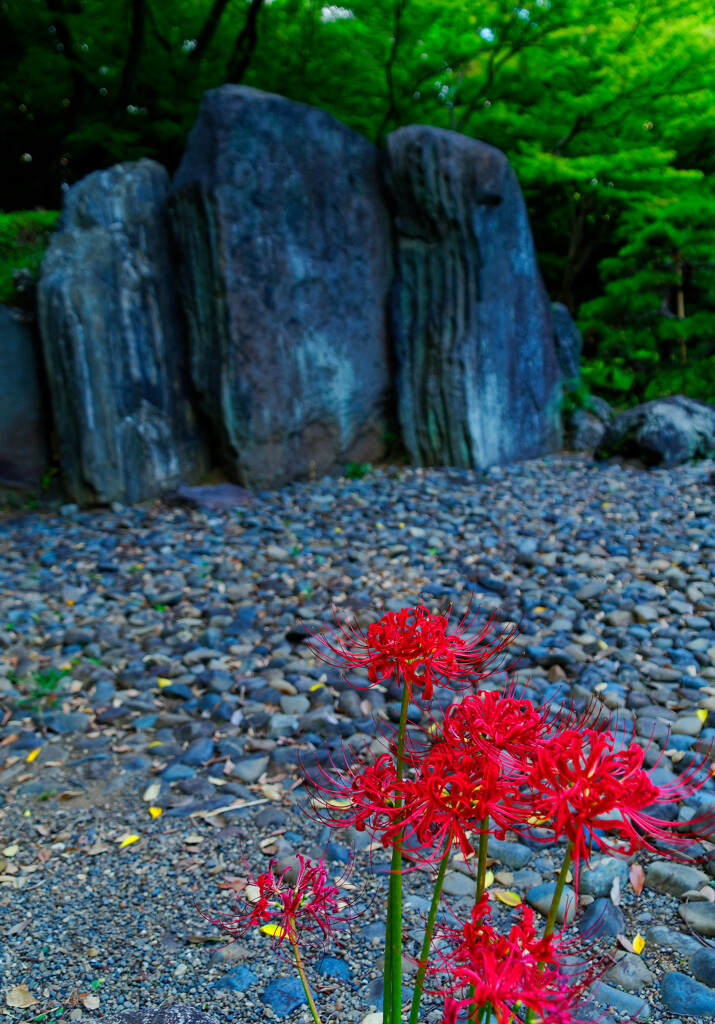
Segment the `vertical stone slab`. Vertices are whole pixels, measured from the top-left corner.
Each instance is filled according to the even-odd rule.
[[[527,212],[518,182],[503,152],[451,131],[416,125],[397,130],[387,138],[388,182],[395,214],[397,275],[392,298],[392,324],[396,355],[399,416],[406,445],[416,464],[482,467],[541,455],[561,447],[560,405],[561,375],[555,351],[552,312],[538,267]]]
[[[167,171],[154,161],[142,160],[90,174],[68,191],[58,232],[53,237],[42,265],[38,294],[38,312],[65,485],[72,498],[81,504],[113,501],[132,502],[155,497],[185,479],[194,480],[207,466],[206,442],[193,409],[186,363],[184,330],[178,305],[166,209],[169,181]]]
[[[225,458],[236,480],[249,487],[273,487],[313,473],[320,474],[352,461],[371,461],[382,455],[390,381],[385,307],[392,274],[391,227],[383,195],[381,155],[373,145],[323,111],[245,87],[228,85],[205,94],[172,190],[172,222],[182,259],[182,294],[190,333],[192,377],[206,411],[222,439]]]

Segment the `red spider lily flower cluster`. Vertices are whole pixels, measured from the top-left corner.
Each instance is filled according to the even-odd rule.
[[[653,849],[654,839],[686,847],[691,841],[689,837],[679,835],[672,826],[648,813],[644,808],[681,799],[700,787],[706,778],[696,781],[694,771],[676,785],[658,787],[644,768],[644,749],[634,742],[616,752],[614,736],[609,732],[598,732],[592,729],[568,729],[552,737],[536,751],[530,783],[533,788],[539,817],[547,821],[556,838],[566,837],[572,845],[577,874],[579,858],[586,857],[594,845],[602,852],[629,856],[640,848]],[[616,842],[609,841],[602,832],[615,834]]]
[[[250,876],[244,890],[237,898],[238,912],[234,915],[208,919],[236,940],[254,926],[273,925],[270,931],[274,949],[279,952],[286,941],[290,944],[297,942],[306,948],[322,945],[333,933],[337,925],[350,921],[350,905],[341,888],[344,878],[335,884],[329,882],[326,869],[322,860],[316,863],[298,854],[299,867],[295,881],[289,881],[288,877],[294,869],[288,867],[281,873],[277,873],[277,863],[272,860],[267,871],[255,877]]]
[[[518,1008],[532,1010],[535,1020],[555,1024],[569,1024],[572,1012],[592,978],[592,972],[583,972],[581,977],[567,981],[561,972],[560,936],[539,937],[534,926],[531,908],[521,907],[507,935],[498,934],[491,923],[489,905],[485,896],[472,909],[471,917],[458,929],[441,927],[438,934],[452,946],[449,952],[439,954],[432,972],[448,972],[449,984],[441,990],[445,997],[445,1021],[455,1021],[462,1007],[490,1007],[497,1024],[508,1024],[512,1017],[519,1019]],[[455,993],[469,987],[470,994],[467,998],[455,999]]]
[[[367,669],[369,681],[374,684],[393,679],[404,684],[411,693],[421,688],[424,701],[431,701],[435,684],[445,685],[458,680],[471,680],[477,674],[484,675],[486,667],[514,640],[515,632],[506,630],[495,642],[487,642],[494,623],[493,618],[474,636],[465,636],[474,623],[465,616],[457,625],[455,632],[448,633],[448,615],[433,614],[423,605],[384,614],[378,622],[370,625],[366,632],[351,623],[338,624],[338,630],[326,629],[324,633],[315,636],[316,643],[309,646],[321,660],[342,669],[355,668]]]
[[[526,1017],[535,1024],[570,1024],[573,1009],[598,972],[593,965],[577,979],[565,977],[561,937],[553,934],[554,920],[572,858],[577,890],[579,863],[596,849],[624,856],[655,845],[687,846],[692,840],[648,811],[651,805],[684,800],[710,778],[698,763],[668,786],[658,786],[644,766],[645,750],[636,742],[618,745],[611,731],[594,729],[574,713],[553,715],[517,695],[513,685],[504,692],[462,692],[420,741],[406,735],[406,707],[418,688],[428,704],[437,685],[464,691],[466,682],[476,686],[515,635],[507,630],[492,642],[487,638],[494,621],[473,637],[464,618],[448,633],[448,618],[420,606],[386,614],[365,632],[347,623],[315,639],[314,652],[334,666],[366,669],[372,685],[391,679],[404,685],[401,724],[388,752],[334,775],[324,770],[323,808],[315,808],[320,821],[333,827],[368,831],[387,848],[392,847],[385,955],[385,1024],[401,1021],[402,849],[419,865],[440,862],[416,980],[410,1023],[416,1024],[425,975],[449,979],[436,990],[445,996],[445,1024],[454,1024],[463,1010],[473,1019],[487,1009],[499,1024]],[[455,846],[477,874],[476,893],[484,894],[488,835],[533,834],[544,842],[569,842],[544,932],[537,935],[532,910],[519,906],[507,935],[492,926],[488,897],[481,894],[468,920],[460,927],[439,929],[444,944],[436,954],[431,947],[440,889]],[[236,917],[214,921],[235,938],[254,926],[270,924],[276,949],[289,941],[315,1022],[319,1023],[298,951],[298,943],[325,941],[336,926],[349,920],[339,883],[329,884],[324,865],[299,857],[300,869],[294,884],[271,863],[268,871],[249,880]]]

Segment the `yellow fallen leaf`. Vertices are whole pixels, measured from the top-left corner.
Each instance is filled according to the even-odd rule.
[[[30,751],[25,759],[27,763],[32,763],[37,757],[41,751],[41,746]]]
[[[265,934],[274,937],[282,938],[287,934],[281,926],[274,923],[269,923],[261,927],[260,931]]]
[[[517,907],[521,905],[522,901],[520,896],[513,892],[509,891],[495,890],[494,895],[497,900],[510,907]]]
[[[119,844],[119,848],[121,849],[139,841],[140,837],[137,835],[128,835],[123,837]]]
[[[536,606],[532,611],[536,614],[540,614],[546,611],[546,607],[544,606]]]
[[[19,845],[15,843],[3,849],[2,853],[4,857],[11,858],[15,856],[19,851]]]
[[[163,812],[162,808],[153,806],[150,806],[148,810],[151,817],[155,819],[161,816]]]
[[[315,683],[309,688],[309,692],[311,692],[315,691],[324,687],[324,684],[320,683]]]
[[[147,750],[155,746],[159,746],[163,745],[163,741],[155,740],[148,744]]]
[[[641,934],[637,933],[632,942],[633,949],[636,954],[640,954],[645,946],[645,941]]]
[[[703,724],[704,724],[708,716],[708,711],[704,709],[699,709],[696,711],[696,715]]]
[[[172,680],[167,678],[159,677],[158,676],[157,681],[159,688],[163,688],[172,685]]]
[[[485,888],[489,888],[493,884],[494,880],[494,875],[491,870],[487,870],[485,877],[485,883],[484,881]]]
[[[29,991],[26,984],[24,982],[7,990],[6,995],[6,1004],[11,1007],[20,1008],[25,1008],[40,1002]]]

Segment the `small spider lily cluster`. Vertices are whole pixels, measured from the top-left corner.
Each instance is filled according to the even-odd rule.
[[[509,687],[503,693],[479,688],[516,634],[512,629],[493,637],[494,621],[476,634],[466,617],[449,633],[448,617],[419,606],[388,613],[365,631],[347,623],[313,637],[313,650],[321,659],[344,670],[364,669],[372,685],[395,681],[403,687],[400,722],[384,754],[359,760],[336,777],[326,773],[316,814],[331,828],[364,830],[391,852],[386,918],[383,1024],[402,1022],[402,910],[403,851],[423,866],[434,864],[434,888],[409,1011],[409,1024],[417,1024],[424,986],[444,999],[444,1021],[453,1024],[459,1019],[500,1024],[523,1020],[533,1024],[566,1024],[599,972],[596,964],[583,965],[580,974],[565,966],[566,939],[554,928],[570,870],[578,890],[578,869],[594,849],[624,858],[657,843],[675,852],[693,841],[659,816],[657,806],[681,800],[704,783],[697,765],[671,786],[658,786],[644,765],[645,749],[634,740],[620,744],[608,729],[588,726],[593,717],[536,707]],[[314,1022],[321,1023],[304,968],[304,954],[350,920],[352,911],[338,883],[330,884],[324,864],[300,858],[298,873],[277,875],[275,864],[246,885],[235,917],[216,921],[235,938],[258,924],[271,934],[277,950],[288,948],[300,976]],[[532,912],[514,895],[509,932],[502,934],[492,923],[487,874],[488,837],[503,839],[508,831],[552,846],[566,840],[566,851],[543,931],[536,928]],[[453,927],[436,924],[446,869],[452,854],[459,852],[474,872],[475,903],[469,918]],[[455,690],[455,699],[418,743],[407,727],[407,708],[414,697],[429,709],[435,686]]]

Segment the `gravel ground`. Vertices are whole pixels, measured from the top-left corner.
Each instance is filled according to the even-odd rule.
[[[5,991],[25,981],[37,1002],[26,1008],[3,1007],[8,1020],[93,1018],[121,1008],[184,1001],[238,1023],[276,1016],[291,1022],[307,1020],[285,965],[273,961],[265,936],[250,935],[222,951],[218,930],[197,912],[230,909],[232,880],[275,856],[326,849],[336,875],[356,841],[354,880],[366,909],[344,949],[312,971],[329,1021],[360,1020],[380,1002],[379,922],[385,855],[364,849],[364,836],[325,834],[300,811],[308,796],[297,764],[340,759],[343,746],[380,748],[375,716],[394,720],[399,692],[368,688],[358,672],[347,681],[315,660],[303,641],[335,609],[368,624],[382,612],[422,600],[437,610],[451,603],[460,615],[472,599],[481,623],[493,612],[523,629],[512,656],[517,680],[533,700],[603,701],[602,717],[616,710],[622,735],[635,729],[664,783],[707,754],[715,732],[715,533],[712,528],[712,463],[651,472],[566,455],[487,472],[385,468],[358,480],[327,479],[258,495],[250,507],[225,512],[195,511],[161,505],[8,514],[0,522],[0,922]],[[596,943],[603,954],[617,953],[617,934],[647,938],[642,956],[625,958],[609,982],[583,1019],[623,1020],[644,1012],[655,1022],[715,1017],[715,925],[711,862],[663,869],[651,853],[636,858],[646,869],[646,888],[637,896],[621,863],[595,857],[581,887],[581,903],[596,899],[597,920],[611,931]],[[490,848],[497,886],[513,889],[538,908],[559,870],[558,852],[517,843]],[[429,884],[425,872],[409,875],[408,950],[414,953]],[[469,907],[472,882],[455,863],[446,888],[455,911]],[[683,821],[715,798],[711,778],[696,798],[678,810]],[[694,846],[691,853],[707,859],[715,833]],[[426,1020],[441,1018],[427,1001]]]

